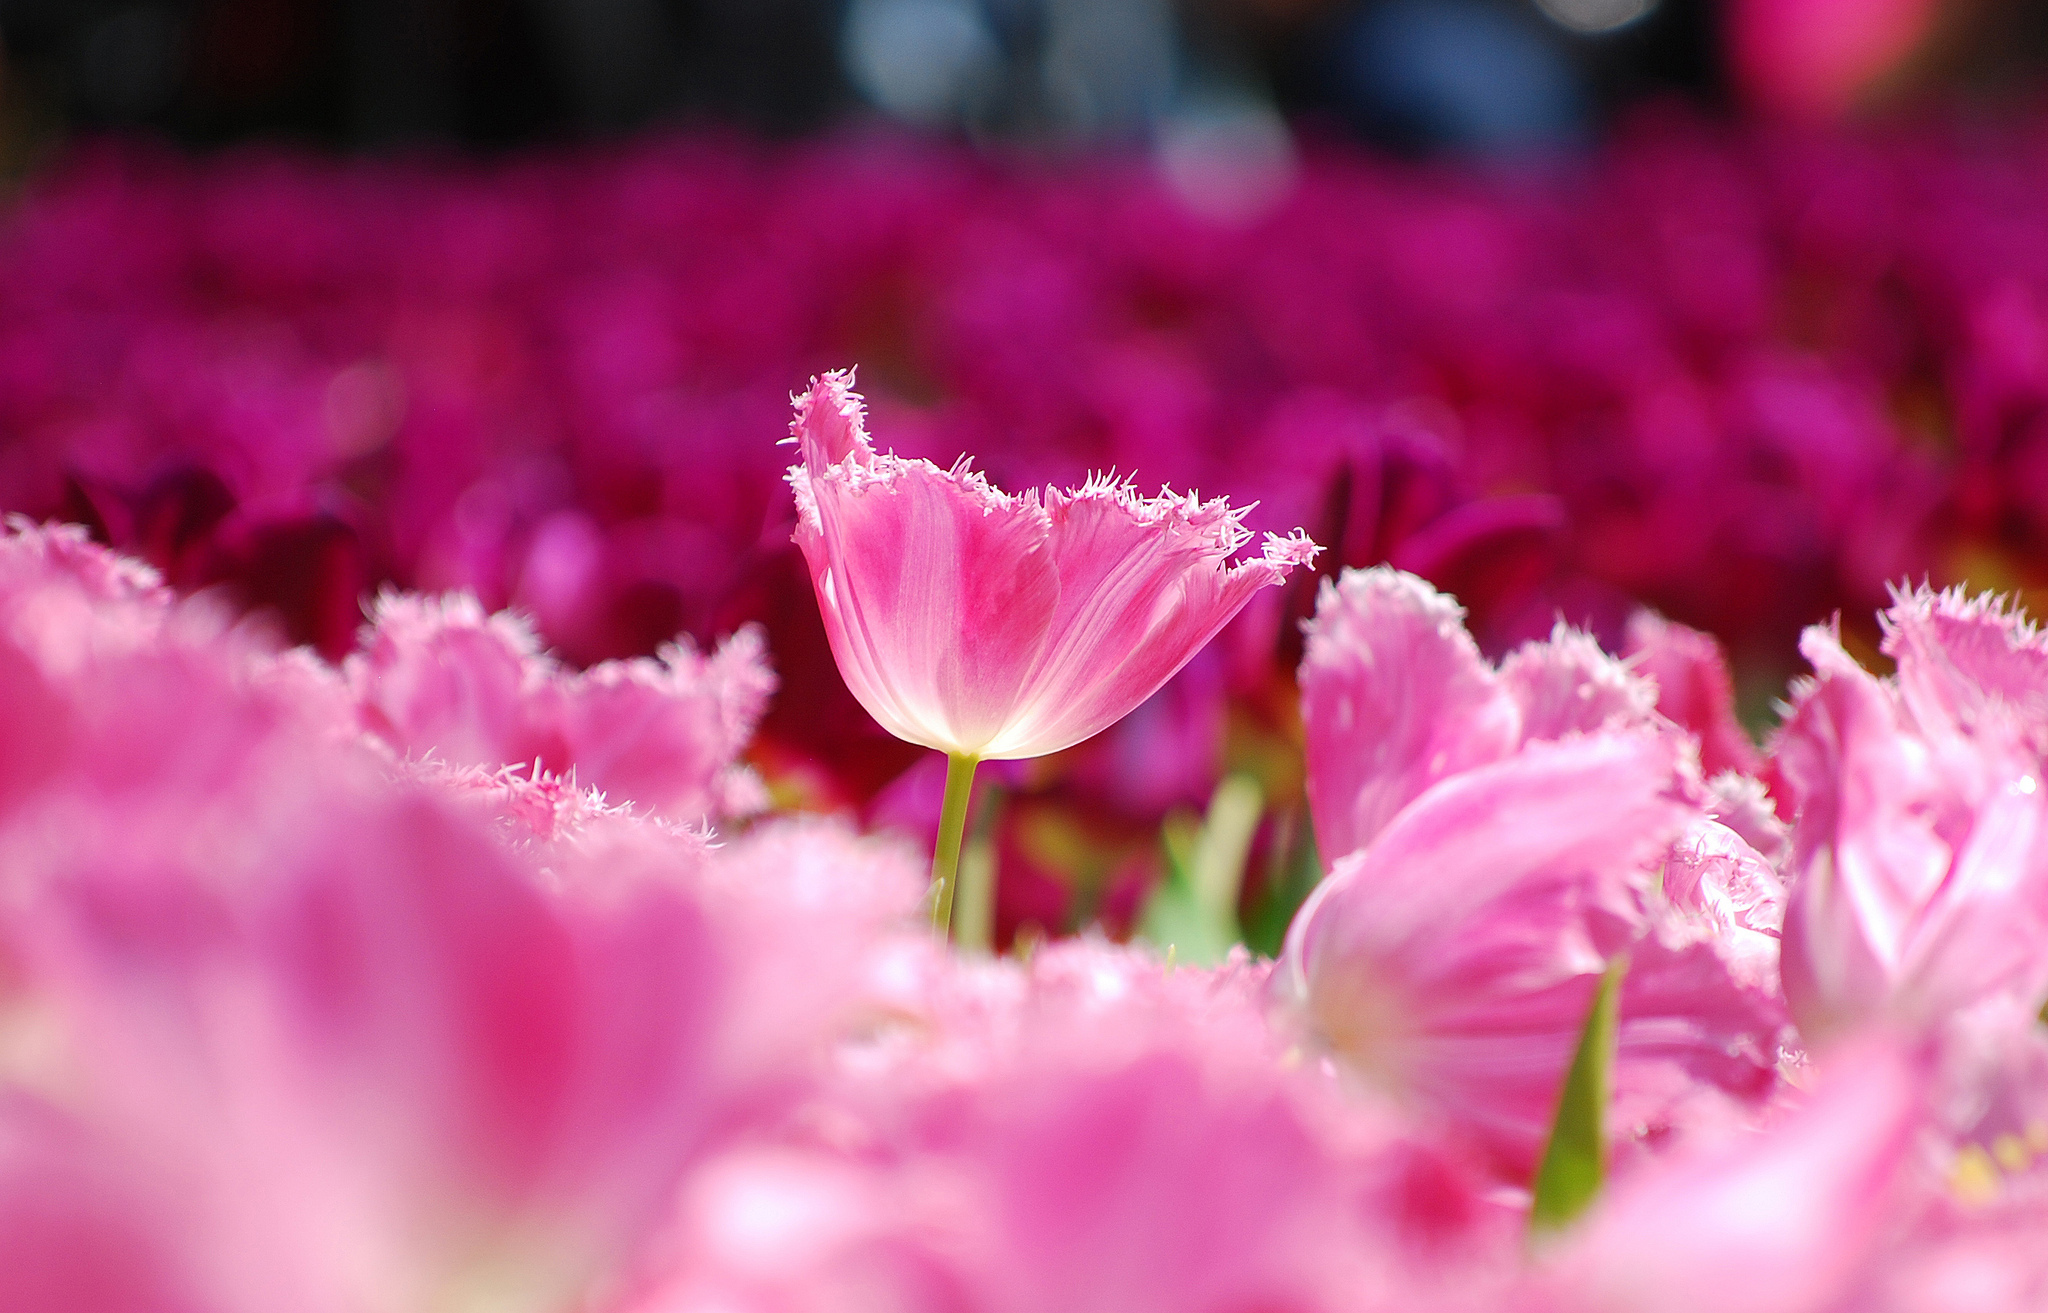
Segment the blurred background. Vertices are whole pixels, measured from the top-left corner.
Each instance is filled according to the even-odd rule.
[[[949,464],[963,452],[1012,489],[1107,469],[1257,504],[1248,528],[1308,531],[1327,548],[1319,573],[1390,561],[1457,595],[1490,657],[1568,621],[1625,655],[1646,608],[1713,635],[1730,657],[1731,686],[1666,690],[1703,706],[1731,696],[1752,732],[1768,732],[1804,626],[1837,614],[1857,655],[1881,665],[1873,613],[1901,579],[2048,596],[2048,6],[2011,0],[4,0],[0,0],[0,510],[72,522],[295,642],[345,658],[375,589],[464,590],[527,614],[560,658],[579,666],[763,625],[782,686],[750,754],[780,806],[837,810],[930,839],[944,764],[879,732],[840,685],[791,533],[781,437],[790,393],[818,371],[858,364],[879,445]],[[969,855],[1001,870],[997,941],[1099,925],[1212,956],[1237,938],[1269,952],[1320,868],[1305,814],[1294,674],[1317,583],[1263,597],[1160,695],[1099,740],[1040,762],[986,769]],[[1733,743],[1709,767],[1755,764]]]
[[[1219,131],[1275,133],[1278,123],[1403,149],[1507,153],[1583,143],[1644,97],[1683,96],[1694,103],[1815,119],[1909,103],[1939,89],[1983,99],[2027,92],[2048,49],[2048,8],[2013,0],[8,0],[0,5],[10,145],[81,129],[146,128],[193,146],[278,135],[348,150],[427,142],[483,148],[610,135],[663,125],[716,123],[787,136],[878,118],[972,138],[1054,144]]]

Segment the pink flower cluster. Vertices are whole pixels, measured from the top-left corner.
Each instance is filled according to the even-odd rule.
[[[1726,671],[1713,644],[1668,622],[1634,626],[1643,661],[1626,666],[1569,628],[1489,663],[1451,600],[1391,568],[1347,573],[1322,589],[1302,671],[1313,803],[1333,864],[1278,957],[1201,968],[1087,937],[1021,959],[954,955],[924,928],[922,855],[814,818],[744,816],[759,800],[736,759],[769,690],[755,638],[571,671],[537,654],[529,630],[462,597],[386,596],[344,660],[333,665],[65,529],[15,523],[0,544],[0,1306],[26,1313],[468,1309],[683,1313],[717,1310],[1754,1310],[2033,1309],[2048,1292],[2048,1030],[2038,1019],[2048,958],[2048,641],[1998,605],[1925,590],[1899,594],[1884,620],[1895,675],[1866,674],[1822,627],[1769,752],[1707,772],[1702,745],[1729,740]],[[1598,979],[1623,956],[1606,1187],[1571,1225],[1529,1236],[1529,1185]]]
[[[181,591],[219,583],[334,659],[349,650],[362,596],[385,583],[519,607],[572,665],[649,653],[683,629],[704,640],[759,620],[789,681],[754,753],[779,781],[861,804],[914,760],[839,690],[790,535],[781,460],[758,440],[781,427],[790,382],[853,361],[897,450],[945,465],[970,450],[1000,487],[1077,486],[1091,469],[1260,501],[1248,529],[1309,531],[1328,571],[1390,561],[1461,597],[1488,653],[1544,633],[1558,608],[1613,643],[1637,601],[1723,637],[1767,698],[1800,626],[1836,607],[1867,617],[1892,577],[2038,586],[2048,537],[2048,267],[2038,125],[1827,140],[1647,119],[1596,156],[1543,174],[1486,178],[1311,146],[1278,207],[1238,228],[1202,219],[1140,162],[1002,163],[943,148],[850,140],[773,149],[692,137],[478,163],[323,161],[272,151],[183,160],[139,146],[86,146],[31,181],[0,227],[0,508],[88,524],[98,539],[151,562]],[[1145,716],[1057,767],[1087,787],[1018,781],[1041,802],[1104,798],[1088,815],[1108,846],[1153,835],[1167,806],[1208,798],[1225,735],[1285,734],[1286,684],[1312,588],[1264,599]],[[1119,761],[1172,759],[1141,783]]]

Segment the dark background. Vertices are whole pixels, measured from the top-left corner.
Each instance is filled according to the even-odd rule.
[[[476,149],[607,136],[654,126],[724,124],[779,137],[889,116],[979,139],[1061,143],[1143,135],[1179,105],[1253,104],[1310,131],[1350,135],[1403,149],[1505,152],[1584,141],[1643,96],[1680,96],[1717,111],[1741,107],[1727,68],[1726,12],[1710,0],[1151,0],[0,0],[4,129],[13,152],[79,130],[142,127],[200,147],[263,136],[358,150],[428,142]],[[2030,91],[2048,45],[2048,4],[1919,1],[1939,14],[1936,36],[1887,76],[1882,101],[1938,90],[1996,97]],[[1555,15],[1585,13],[1648,11],[1612,31],[1579,33]]]

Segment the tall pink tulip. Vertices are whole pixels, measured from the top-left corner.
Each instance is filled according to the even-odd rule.
[[[954,869],[974,768],[980,760],[1042,756],[1085,740],[1130,712],[1165,683],[1264,586],[1277,584],[1320,550],[1303,534],[1268,537],[1262,556],[1233,565],[1229,560],[1251,537],[1227,502],[1171,494],[1146,499],[1110,478],[1096,477],[1079,489],[1005,494],[962,460],[951,469],[874,450],[865,431],[864,410],[850,371],[826,374],[798,399],[791,432],[803,458],[789,473],[799,513],[795,539],[806,556],[832,650],[849,689],[876,720],[900,738],[947,753],[951,762],[934,875],[934,923],[949,925]]]

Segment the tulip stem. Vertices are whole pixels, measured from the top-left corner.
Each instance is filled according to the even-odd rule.
[[[949,757],[940,827],[933,859],[930,896],[934,931],[941,938],[946,938],[951,930],[960,854],[974,775],[980,759],[970,755],[952,753]]]

